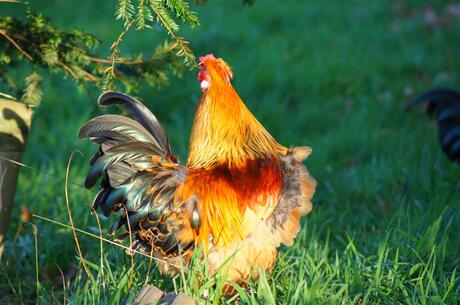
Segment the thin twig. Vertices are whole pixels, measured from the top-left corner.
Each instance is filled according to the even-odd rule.
[[[112,60],[98,57],[90,55],[87,50],[86,50],[82,48],[78,48],[79,51],[81,51],[82,55],[87,59],[93,62],[99,63],[112,64]],[[144,61],[142,60],[131,60],[119,58],[117,58],[116,61],[117,64],[126,65],[136,65],[144,63]],[[21,40],[27,43],[31,43],[28,39],[23,36],[16,34],[9,36],[12,40],[16,39]],[[127,33],[122,33],[123,35]],[[120,43],[121,41],[117,42]],[[1,3],[2,0],[0,0]]]
[[[161,21],[162,25],[165,27],[168,32],[168,33],[172,38],[177,39],[177,37],[174,32],[168,25],[163,18],[155,6],[151,3],[150,4],[150,5],[152,9],[155,13],[160,21]]]
[[[32,56],[22,49],[14,40],[14,39],[9,36],[8,35],[5,30],[0,30],[0,35],[4,36],[7,40],[13,44],[19,51],[31,61],[33,61],[33,60]],[[73,78],[78,79],[78,77],[72,69],[67,65],[61,61],[59,61],[56,63],[60,66],[70,74]],[[78,69],[79,71],[83,72],[90,81],[97,81],[97,78],[93,76],[93,75],[81,68],[75,66],[74,68]]]
[[[90,272],[87,266],[86,265],[80,246],[74,225],[72,216],[70,208],[69,198],[68,185],[68,179],[70,171],[71,162],[76,151],[73,151],[70,157],[67,165],[66,174],[65,193],[65,197],[66,203],[69,219],[77,249],[77,250],[79,254],[81,263],[87,275],[90,282],[94,289],[94,284],[91,280]]]
[[[61,181],[66,181],[66,179],[47,172],[45,171],[40,170],[33,167],[17,161],[1,156],[0,155],[0,159],[3,160],[7,161],[16,165],[32,170],[49,176]],[[82,185],[69,181],[68,183],[72,185],[76,186],[83,189],[87,189]]]
[[[61,61],[58,61],[57,64],[59,65],[70,74],[71,74],[71,75],[74,79],[78,79],[78,77],[75,73],[69,66],[65,64]]]
[[[66,290],[65,277],[63,272],[59,265],[55,264],[59,270],[61,275],[63,287],[63,305],[66,305],[67,302],[66,297]]]
[[[148,285],[148,282],[151,268],[152,264],[153,250],[154,248],[152,244],[151,246],[150,255],[148,267],[147,274],[146,278],[145,283],[144,285]]]
[[[68,228],[69,229],[74,229],[75,231],[89,236],[98,239],[102,239],[103,241],[116,246],[132,252],[146,257],[151,258],[160,262],[167,263],[174,267],[180,268],[181,267],[177,265],[166,261],[157,257],[151,256],[140,251],[132,249],[131,248],[115,242],[111,240],[105,238],[101,238],[98,236],[89,232],[80,229],[75,227],[73,228],[71,226],[43,216],[36,214],[32,214],[33,217],[44,220],[57,225]]]
[[[0,274],[6,279],[9,287],[13,293],[13,294],[17,296],[18,292],[16,290],[7,273],[1,272]]]
[[[39,276],[39,269],[38,250],[38,229],[36,225],[30,222],[25,222],[29,224],[33,227],[34,240],[35,248],[35,266],[36,286],[36,304],[39,305],[39,291],[40,287]]]
[[[102,231],[100,222],[98,214],[96,210],[92,207],[91,207],[96,218],[97,223],[99,231],[100,243],[100,262],[101,274],[103,286],[103,288],[105,288],[104,273],[104,269],[103,250],[103,246]]]
[[[134,17],[126,26],[122,32],[119,35],[116,40],[111,46],[110,48],[113,49],[117,47],[122,40],[124,36],[129,30],[135,20]]]
[[[142,60],[132,60],[116,59],[116,64],[127,65],[138,65],[144,63],[144,61]],[[95,57],[87,55],[84,57],[91,61],[99,63],[112,64],[113,61],[111,59],[107,59]]]
[[[10,248],[6,261],[6,265],[8,266],[10,262],[10,260],[13,254],[13,250],[19,237],[19,236],[23,229],[23,223],[20,223],[18,226],[15,236],[11,244]]]
[[[125,35],[129,30],[135,20],[135,18],[133,18],[125,27],[123,31],[120,33],[115,42],[111,45],[110,49],[112,50],[112,54],[110,55],[111,65],[111,67],[107,70],[110,71],[113,76],[115,76],[115,68],[117,53],[119,53],[118,45],[120,44],[122,40]]]
[[[32,56],[25,51],[9,36],[8,35],[5,30],[0,30],[0,35],[1,35],[7,39],[10,43],[14,45],[16,49],[26,57],[29,61],[33,61],[33,60]]]
[[[130,244],[130,248],[132,245],[132,233],[131,229],[130,222],[127,209],[124,209],[125,215],[126,215],[126,219],[128,226],[129,238]],[[130,288],[132,284],[134,276],[134,255],[131,255],[131,270],[130,277],[128,285],[128,288]]]
[[[8,99],[15,101],[17,101],[17,99],[15,97],[5,93],[1,92],[0,91],[0,96],[2,96]]]
[[[82,68],[78,66],[71,66],[75,69],[79,71],[84,74],[89,81],[96,82],[98,81],[98,78],[89,72]]]
[[[9,249],[8,255],[6,261],[6,265],[8,266],[12,257],[14,252],[14,248],[19,237],[21,233],[24,229],[24,224],[30,221],[30,213],[28,209],[24,206],[22,206],[21,211],[21,218],[20,216],[21,221],[19,224],[14,238]]]
[[[39,291],[40,287],[39,274],[39,269],[38,250],[38,229],[36,225],[31,223],[31,224],[33,227],[34,238],[35,250],[35,255],[36,275],[36,285],[37,301],[37,305],[39,305]]]

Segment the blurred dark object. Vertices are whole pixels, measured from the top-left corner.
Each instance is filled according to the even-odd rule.
[[[426,110],[427,114],[430,115],[436,114],[436,118],[439,131],[439,139],[444,152],[452,161],[459,162],[460,160],[460,93],[451,89],[443,88],[439,88],[437,89],[432,89],[414,98],[409,105],[408,108],[421,104],[427,103]]]
[[[0,99],[0,260],[2,255],[5,243],[7,229],[13,205],[18,175],[20,167],[9,160],[20,162],[24,150],[31,121],[32,113],[32,109],[25,104],[8,99]]]
[[[188,296],[183,293],[177,295],[173,294],[167,294],[158,288],[152,285],[148,285],[141,289],[134,302],[135,305],[159,304],[170,305],[197,305],[192,298]]]

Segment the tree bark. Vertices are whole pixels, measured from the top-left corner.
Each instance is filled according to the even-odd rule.
[[[1,259],[5,244],[6,235],[14,200],[18,176],[20,167],[8,160],[21,161],[22,154],[25,148],[27,137],[31,122],[32,113],[32,109],[21,103],[6,99],[0,99],[0,259]]]

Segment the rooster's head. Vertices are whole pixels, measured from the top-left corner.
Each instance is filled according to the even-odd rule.
[[[200,87],[204,93],[213,83],[220,83],[229,84],[231,79],[233,75],[232,71],[230,67],[223,59],[214,57],[214,55],[210,54],[200,58],[199,67],[200,67],[200,71],[198,75],[198,80],[200,83]]]

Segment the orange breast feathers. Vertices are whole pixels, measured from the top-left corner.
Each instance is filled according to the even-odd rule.
[[[226,166],[218,166],[211,169],[191,169],[188,177],[183,186],[181,198],[186,199],[196,195],[198,209],[200,214],[200,227],[195,233],[195,240],[197,244],[203,243],[207,249],[209,243],[217,247],[222,247],[238,240],[244,240],[248,233],[243,222],[246,209],[259,209],[278,200],[282,185],[282,177],[279,166],[279,160],[274,157],[269,159],[248,160],[245,166],[231,169]]]

